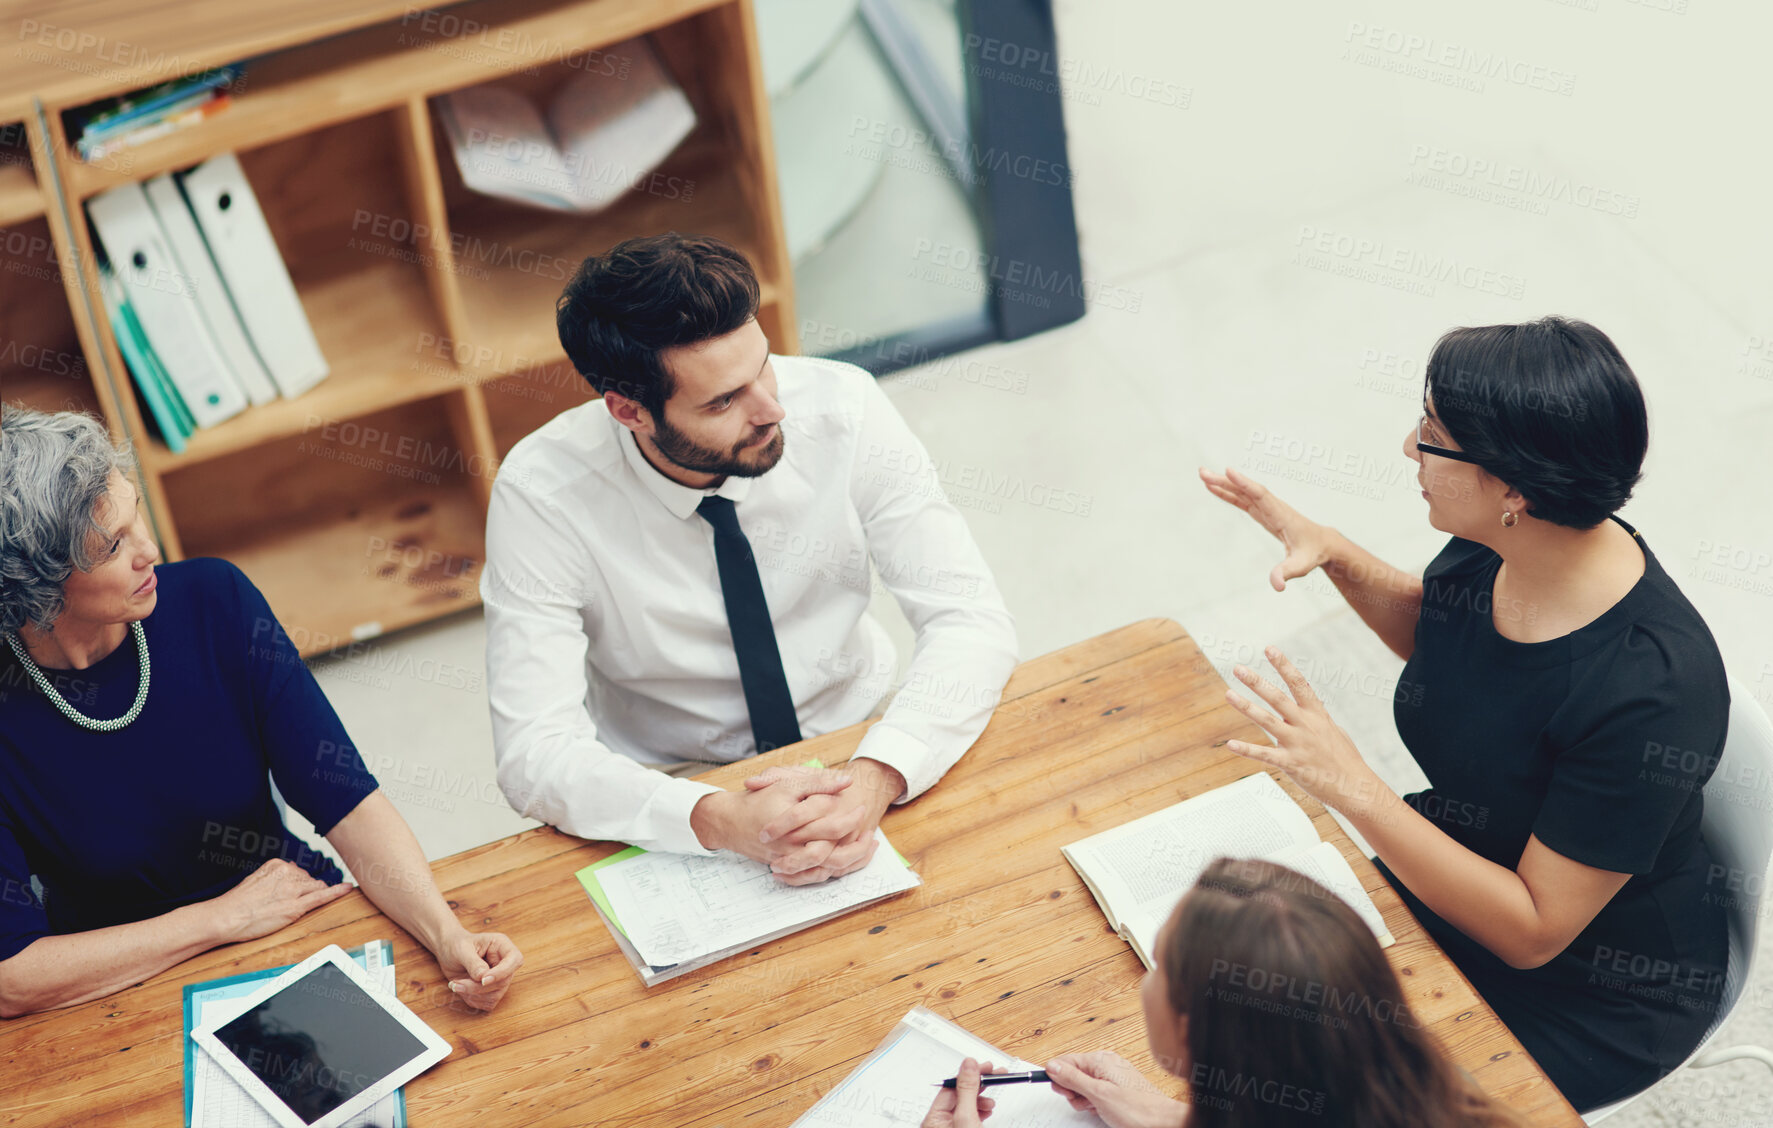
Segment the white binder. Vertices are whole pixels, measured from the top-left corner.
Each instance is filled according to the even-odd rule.
[[[254,406],[266,404],[278,398],[278,391],[253,348],[225,286],[215,268],[201,234],[181,192],[171,174],[162,174],[145,182],[144,189],[180,270],[193,284],[199,310],[222,357]]]
[[[242,411],[249,403],[242,387],[233,379],[200,314],[193,280],[181,271],[140,184],[128,182],[90,199],[86,208],[112,266],[138,316],[148,342],[198,428],[212,426]]]
[[[235,155],[221,154],[181,175],[179,181],[203,236],[257,352],[283,396],[294,398],[310,389],[328,374],[329,370],[286,267],[250,185]]]

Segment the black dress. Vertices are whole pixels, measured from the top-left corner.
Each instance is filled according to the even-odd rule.
[[[1576,1108],[1586,1110],[1640,1091],[1685,1059],[1710,1026],[1721,1002],[1727,943],[1723,889],[1706,884],[1712,856],[1700,833],[1702,787],[1716,766],[1726,735],[1729,699],[1723,663],[1708,628],[1632,527],[1620,521],[1644,549],[1645,573],[1624,598],[1593,622],[1556,640],[1524,644],[1501,637],[1492,623],[1492,592],[1501,557],[1482,545],[1454,537],[1427,568],[1414,648],[1393,700],[1398,732],[1430,780],[1431,789],[1405,798],[1462,846],[1514,870],[1532,834],[1553,851],[1589,866],[1633,876],[1565,950],[1539,969],[1515,970],[1428,909],[1381,864],[1408,906]],[[1503,607],[1501,615],[1527,616],[1531,607]]]

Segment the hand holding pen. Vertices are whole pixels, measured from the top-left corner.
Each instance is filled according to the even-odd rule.
[[[1019,1073],[994,1073],[980,1076],[980,1087],[988,1087],[1005,1084],[1022,1083],[1045,1083],[1050,1081],[1048,1074],[1043,1069]],[[958,1088],[959,1077],[940,1081],[940,1088],[953,1089]],[[985,1068],[990,1068],[988,1064]]]
[[[995,1073],[993,1065],[988,1062],[982,1064],[969,1057],[962,1062],[957,1077],[951,1080],[953,1088],[945,1081],[922,1123],[922,1128],[979,1128],[984,1120],[990,1116],[995,1107],[995,1100],[979,1094],[982,1084],[1004,1074]]]

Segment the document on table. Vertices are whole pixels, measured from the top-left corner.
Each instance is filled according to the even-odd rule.
[[[191,1081],[190,1128],[280,1128],[276,1120],[207,1052],[198,1048],[191,1056]],[[264,980],[277,972],[273,971],[260,975],[244,976],[222,982],[215,987],[197,989],[191,996],[193,1021],[186,1031],[211,1022],[226,1023],[244,1011],[243,1000],[264,986]],[[397,1128],[405,1123],[402,1096],[397,1090],[367,1111],[347,1121],[344,1128]],[[366,945],[362,955],[351,953],[378,984],[391,994],[398,989],[389,946],[382,940]]]
[[[875,1052],[795,1123],[792,1128],[914,1128],[921,1123],[937,1093],[939,1082],[956,1075],[960,1062],[967,1056],[1016,1073],[1040,1067],[1002,1051],[921,1006],[910,1011]],[[989,1124],[1002,1124],[1009,1128],[1100,1128],[1102,1122],[1095,1115],[1074,1110],[1044,1082],[995,1087],[987,1091],[997,1104]]]
[[[724,851],[709,857],[645,852],[599,869],[595,876],[607,899],[614,920],[647,964],[659,969],[774,937],[915,886],[921,882],[876,829],[878,848],[869,864],[857,872],[819,884],[794,887],[781,882],[766,864]]]
[[[1380,913],[1335,845],[1321,841],[1310,817],[1267,773],[1259,772],[1061,848],[1120,935],[1127,940],[1147,967],[1153,966],[1156,936],[1174,908],[1212,861],[1219,856],[1266,859],[1307,875],[1347,902],[1374,932],[1382,948],[1394,942]]]

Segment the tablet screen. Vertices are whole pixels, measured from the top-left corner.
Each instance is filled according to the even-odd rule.
[[[334,964],[324,963],[216,1031],[214,1037],[305,1123],[312,1123],[424,1052],[426,1046]]]

